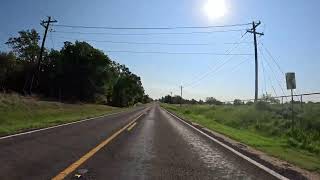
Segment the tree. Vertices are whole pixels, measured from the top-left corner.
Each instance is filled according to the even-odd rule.
[[[136,76],[135,74],[131,73],[127,67],[123,65],[119,65],[121,66],[116,66],[118,71],[118,77],[116,83],[115,81],[114,92],[112,98],[112,104],[116,106],[125,106],[132,105],[138,102],[142,102],[143,97],[144,93],[144,89],[143,89],[140,77]]]
[[[233,103],[235,105],[242,105],[244,103],[239,99],[235,99]]]
[[[143,98],[142,103],[149,103],[153,101],[153,99],[148,96],[150,95],[144,95]]]
[[[190,103],[193,104],[197,104],[198,103],[195,99],[191,99]]]
[[[53,97],[62,100],[97,102],[121,107],[128,106],[141,102],[150,102],[152,99],[145,95],[144,89],[142,85],[140,77],[130,72],[129,68],[113,61],[101,51],[93,47],[89,43],[76,41],[75,43],[65,42],[61,50],[56,50],[46,51],[42,62],[38,80],[38,84],[37,88],[34,92],[42,95],[46,97]],[[28,31],[19,31],[19,36],[10,38],[6,44],[12,48],[12,53],[0,53],[0,88],[22,92],[29,89],[31,80],[31,76],[34,71],[38,53],[40,49],[38,45],[39,37],[38,33],[34,30]]]
[[[279,104],[280,102],[280,100],[275,98],[270,95],[272,94],[263,94],[261,100],[267,103],[275,104]]]
[[[224,104],[220,101],[212,97],[208,97],[207,96],[206,101],[207,104],[216,105],[220,105]]]
[[[75,44],[69,43],[71,42],[66,42],[60,53],[54,52],[50,56],[56,58],[55,60],[50,60],[53,65],[54,69],[52,74],[53,78],[52,80],[55,81],[55,85],[58,85],[62,92],[61,91],[62,96],[77,100],[85,100],[94,101],[95,95],[98,94],[104,94],[106,91],[108,86],[107,85],[110,81],[111,76],[110,71],[111,67],[110,66],[111,62],[109,58],[100,51],[94,48],[85,42],[80,42],[76,41]]]
[[[15,69],[16,63],[16,59],[13,53],[9,52],[11,53],[0,52],[0,88],[5,92],[8,87],[8,85],[11,75],[12,77]]]
[[[251,101],[248,101],[247,100],[246,105],[250,105],[255,104]]]
[[[40,51],[40,48],[38,44],[39,42],[40,37],[38,33],[37,33],[35,29],[23,31],[19,31],[19,36],[17,37],[13,37],[9,38],[7,42],[4,44],[6,44],[12,48],[14,53],[16,53],[16,54],[20,60],[29,61],[27,62],[35,63],[37,58]]]
[[[20,87],[19,91],[21,91],[25,94],[27,94],[27,90],[30,89],[31,82],[32,80],[31,76],[35,69],[34,70],[37,58],[38,60],[38,55],[40,51],[40,48],[38,44],[39,42],[40,37],[38,33],[37,33],[35,29],[31,29],[33,30],[20,31],[18,32],[19,36],[15,37],[10,37],[6,43],[4,43],[11,47],[13,52],[14,52],[17,57],[17,61],[18,60],[22,62],[19,62],[22,67],[23,65],[23,70],[18,72],[19,73],[17,81],[24,81],[23,85]]]
[[[199,102],[199,104],[204,104],[204,101],[200,99]]]

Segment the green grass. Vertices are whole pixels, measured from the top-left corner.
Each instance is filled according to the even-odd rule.
[[[274,105],[262,108],[255,105],[249,106],[245,105],[239,106],[220,106],[198,105],[185,105],[181,107],[174,105],[162,104],[163,107],[176,113],[180,116],[227,136],[233,139],[246,144],[254,148],[265,152],[270,155],[287,161],[298,166],[308,170],[320,172],[320,154],[319,152],[320,146],[319,123],[320,116],[316,114],[320,112],[320,105],[318,104],[308,105],[306,104],[303,111],[297,113],[297,125],[295,130],[291,132],[290,125],[290,119],[285,118],[286,114],[280,105]]]
[[[116,112],[123,110],[124,109],[102,105],[90,104],[66,104],[57,102],[43,101],[38,100],[31,98],[27,98],[12,94],[10,95],[0,94],[0,136],[11,134],[23,131],[30,129],[34,129],[46,127],[79,120],[82,119],[101,115]]]

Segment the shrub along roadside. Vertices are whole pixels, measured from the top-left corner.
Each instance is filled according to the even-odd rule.
[[[305,105],[304,109],[310,109],[302,112],[297,112],[299,116],[295,130],[290,130],[291,120],[284,118],[282,114],[281,105],[258,104],[249,106],[245,105],[237,106],[228,105],[224,106],[194,105],[185,105],[181,107],[174,105],[162,104],[163,107],[174,112],[183,117],[227,136],[255,148],[265,152],[269,154],[297,165],[305,169],[320,172],[320,155],[319,150],[320,144],[319,131],[318,127],[319,119],[314,119],[310,121],[304,119],[308,117],[314,117],[319,118],[320,116],[316,116],[320,109],[320,104]]]

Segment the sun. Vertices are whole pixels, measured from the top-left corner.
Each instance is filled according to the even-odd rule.
[[[207,0],[206,4],[204,6],[204,12],[210,20],[221,18],[226,15],[227,9],[226,5],[225,0]]]

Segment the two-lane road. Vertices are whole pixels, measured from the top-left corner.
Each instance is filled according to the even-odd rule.
[[[81,174],[81,171],[85,172],[80,179],[274,179],[274,177],[257,167],[230,152],[170,115],[154,103],[147,111],[143,108],[128,112],[71,125],[11,138],[0,140],[0,162],[2,166],[0,170],[0,179],[49,179],[55,177],[65,177],[65,179],[77,179],[76,174]],[[144,114],[139,119],[137,116]],[[75,167],[73,172],[69,170]],[[58,176],[65,172],[64,176]],[[98,147],[98,151],[93,151]]]

